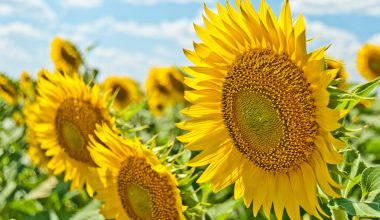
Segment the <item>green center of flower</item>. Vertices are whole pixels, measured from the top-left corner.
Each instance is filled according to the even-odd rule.
[[[151,209],[151,204],[149,191],[138,185],[134,184],[129,184],[126,186],[127,190],[127,195],[129,202],[130,205],[136,215],[142,219],[150,219],[151,217],[152,210]]]
[[[316,109],[311,91],[302,71],[287,55],[278,55],[268,49],[254,49],[238,56],[231,66],[223,84],[222,101],[222,110],[224,123],[235,146],[243,155],[257,166],[265,170],[275,172],[286,172],[297,167],[309,158],[315,148],[314,140],[318,132],[318,125],[316,121]]]
[[[282,129],[281,122],[272,103],[264,97],[254,92],[247,90],[243,90],[235,95],[234,111],[237,125],[242,135],[243,139],[250,143],[251,146],[258,146],[260,151],[269,152],[270,148],[275,148],[278,144],[284,132]]]
[[[85,141],[80,131],[72,122],[68,121],[63,121],[62,124],[62,135],[64,140],[66,144],[70,149],[72,151],[76,151],[81,149],[84,147]]]

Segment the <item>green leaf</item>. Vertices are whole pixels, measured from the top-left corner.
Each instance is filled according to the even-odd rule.
[[[361,84],[355,87],[349,92],[339,91],[339,92],[334,90],[334,95],[331,100],[338,102],[337,103],[336,109],[343,109],[350,110],[356,106],[362,99],[367,99],[366,97],[372,92],[376,89],[380,82],[380,77],[374,80],[364,84]],[[338,97],[333,97],[336,96]]]
[[[367,168],[363,171],[361,184],[362,190],[362,199],[366,199],[368,201],[372,201],[380,203],[380,166],[375,166],[377,167],[371,167]]]
[[[210,219],[218,220],[222,220],[227,219],[230,215],[235,209],[235,205],[239,202],[233,198],[231,198],[222,203],[212,205],[212,206],[207,209],[207,214],[212,218]]]
[[[28,193],[28,194],[23,197],[26,199],[36,199],[48,197],[51,193],[58,183],[58,181],[56,177],[55,176],[51,176],[35,188]]]
[[[380,203],[376,202],[358,202],[343,198],[336,198],[338,199],[334,199],[335,204],[340,208],[345,210],[349,215],[354,216],[364,217],[375,218],[380,218]]]
[[[100,211],[99,208],[101,204],[101,202],[97,200],[93,200],[88,204],[71,217],[70,220],[89,220],[87,219],[96,220],[102,220],[106,219],[98,212]]]
[[[15,200],[17,201],[12,201],[12,202],[8,204],[9,208],[15,211],[21,212],[32,216],[43,210],[43,206],[36,200]]]
[[[7,199],[14,191],[16,189],[17,185],[15,181],[9,181],[6,186],[5,188],[1,189],[0,196],[0,210],[6,205]]]

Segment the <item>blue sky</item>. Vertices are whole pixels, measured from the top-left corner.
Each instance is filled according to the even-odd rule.
[[[51,40],[55,36],[65,37],[77,44],[84,53],[87,63],[100,69],[102,79],[109,74],[129,75],[142,82],[151,66],[180,65],[189,64],[182,52],[182,48],[191,48],[192,41],[197,39],[192,26],[193,21],[201,24],[202,1],[198,0],[26,0],[0,0],[0,70],[15,78],[19,76],[22,70],[26,70],[34,76],[40,68],[54,69],[49,57],[49,48]],[[308,37],[317,37],[309,46],[310,50],[326,44],[332,44],[328,52],[329,55],[344,61],[353,81],[363,81],[356,71],[355,62],[357,51],[366,41],[380,45],[380,0],[291,0],[291,6],[294,18],[301,13],[306,17],[307,33]],[[277,15],[281,7],[283,1],[275,0],[267,0]],[[90,53],[85,53],[85,48],[95,43],[99,46]],[[215,0],[205,0],[210,8],[215,8]],[[259,0],[251,0],[255,6],[259,5]]]

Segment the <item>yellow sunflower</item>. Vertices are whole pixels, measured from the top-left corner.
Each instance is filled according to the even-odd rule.
[[[82,58],[79,52],[74,45],[70,42],[61,38],[57,37],[55,37],[52,42],[51,45],[51,53],[50,55],[53,62],[57,70],[58,70],[67,74],[72,75],[77,72],[78,72],[80,66],[83,62]]]
[[[45,71],[38,80],[37,85],[38,96],[37,97],[38,108],[35,112],[37,119],[37,123],[31,125],[35,131],[37,137],[37,141],[41,144],[42,149],[46,150],[45,156],[51,157],[47,167],[52,170],[54,175],[65,172],[64,181],[71,180],[71,189],[77,188],[81,189],[86,182],[86,190],[90,195],[93,193],[92,188],[88,182],[92,175],[96,165],[92,159],[87,148],[89,141],[89,136],[94,134],[96,124],[105,123],[113,127],[114,120],[110,118],[106,108],[106,100],[107,94],[101,97],[100,90],[97,84],[90,89],[79,76],[75,75],[71,77],[64,74],[50,74]]]
[[[1,74],[0,75],[0,99],[4,100],[8,105],[15,105],[17,102],[18,97],[17,95],[17,91],[15,87],[8,79],[5,75]]]
[[[25,99],[33,100],[35,96],[35,91],[34,87],[33,82],[28,72],[24,71],[23,71],[20,78],[20,87],[21,91],[24,96]]]
[[[142,98],[142,93],[137,82],[132,79],[128,77],[109,76],[104,82],[104,88],[107,92],[107,90],[111,90],[111,93],[114,94],[117,92],[117,94],[114,101],[113,102],[113,107],[118,110],[120,110],[126,107],[131,104],[135,103],[141,100]]]
[[[307,54],[304,18],[300,15],[293,25],[289,2],[285,1],[278,20],[265,1],[261,2],[258,14],[249,1],[236,0],[238,11],[227,2],[225,7],[217,3],[218,14],[205,7],[204,27],[194,25],[196,31],[203,43],[194,43],[194,51],[184,50],[186,55],[194,65],[185,69],[193,78],[186,78],[185,83],[194,90],[185,92],[185,98],[194,105],[181,111],[193,119],[179,123],[178,127],[191,132],[177,138],[186,143],[189,150],[203,151],[190,161],[189,166],[202,166],[210,164],[197,181],[201,183],[210,182],[215,192],[235,183],[234,198],[243,197],[247,207],[253,202],[253,212],[256,216],[261,207],[268,218],[272,205],[277,219],[282,219],[284,208],[291,219],[300,219],[300,207],[310,214],[320,218],[321,209],[317,197],[317,187],[330,196],[339,197],[333,188],[341,186],[330,177],[327,164],[339,164],[344,159],[336,150],[344,144],[332,136],[331,132],[342,126],[337,122],[340,118],[339,112],[328,108],[329,94],[326,89],[338,70],[325,70],[324,56],[326,47]]]
[[[380,47],[375,45],[369,44],[365,44],[360,50],[358,53],[357,62],[357,68],[358,70],[366,80],[370,81],[380,76]]]
[[[343,89],[347,88],[347,82],[348,74],[344,67],[344,65],[342,61],[339,61],[331,58],[327,58],[326,61],[327,69],[329,70],[338,69],[338,71],[335,78],[338,79],[342,80],[341,81],[338,86],[338,88]]]
[[[183,219],[181,199],[176,178],[170,172],[167,167],[163,166],[154,154],[146,149],[136,140],[135,141],[119,138],[107,125],[99,126],[95,133],[100,142],[92,139],[89,150],[94,161],[99,167],[98,172],[101,181],[94,181],[94,188],[97,193],[96,197],[104,202],[102,209],[103,215],[108,219],[169,219],[174,220]]]
[[[20,126],[24,124],[25,120],[24,121],[24,116],[18,111],[14,111],[12,114],[12,118],[16,126]]]
[[[47,168],[48,161],[52,158],[50,158],[45,155],[46,151],[46,150],[42,149],[40,144],[37,140],[36,132],[34,129],[36,124],[39,124],[38,120],[38,116],[37,114],[39,111],[39,105],[35,103],[32,103],[27,101],[24,107],[23,112],[25,116],[25,121],[27,126],[26,135],[26,140],[28,144],[28,154],[31,160],[32,164],[33,164],[42,168]]]
[[[158,67],[156,68],[151,68],[146,83],[146,91],[148,99],[148,104],[151,109],[156,109],[156,103],[160,103],[160,106],[166,107],[171,105],[175,103],[184,102],[184,82],[183,84],[184,77],[182,72],[175,67]],[[161,113],[159,111],[155,111],[156,115],[158,115]],[[150,105],[150,103],[154,103],[154,105]]]
[[[167,104],[163,96],[159,94],[153,94],[155,95],[151,95],[148,100],[148,106],[151,113],[156,116],[160,116],[164,110],[164,109]]]

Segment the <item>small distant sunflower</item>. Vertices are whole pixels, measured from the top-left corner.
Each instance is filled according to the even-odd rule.
[[[24,107],[23,112],[25,116],[25,121],[27,126],[26,135],[26,140],[28,144],[28,154],[33,165],[43,168],[47,168],[48,161],[52,158],[50,158],[45,155],[46,151],[46,150],[42,149],[40,144],[41,143],[37,141],[36,131],[34,129],[36,124],[39,124],[38,120],[38,116],[37,114],[39,111],[38,107],[39,108],[38,104],[29,102],[27,100]]]
[[[183,102],[184,100],[183,96],[185,87],[183,82],[184,78],[183,73],[175,67],[159,67],[155,68],[151,68],[146,83],[146,91],[148,98],[148,104],[150,103],[149,100],[156,99],[153,103],[159,103],[164,107],[171,105],[175,103]],[[149,104],[150,109],[156,108],[154,106],[150,106]]]
[[[131,104],[135,103],[141,100],[142,98],[142,93],[137,82],[128,77],[109,76],[104,82],[104,88],[107,92],[107,90],[111,90],[111,94],[115,94],[117,91],[117,94],[114,101],[113,102],[113,107],[118,110],[120,110],[126,107]]]
[[[50,55],[53,62],[57,70],[58,70],[67,74],[72,75],[77,72],[78,72],[80,66],[83,62],[82,58],[79,52],[75,46],[70,42],[61,38],[57,37],[55,37],[52,42],[51,45],[51,53]]]
[[[12,118],[14,122],[17,125],[15,126],[20,126],[24,124],[25,120],[24,121],[24,116],[18,111],[14,111],[12,114]]]
[[[150,151],[141,146],[139,142],[120,138],[107,126],[99,126],[95,134],[103,143],[98,142],[93,139],[89,148],[91,155],[95,162],[99,167],[98,172],[100,179],[93,184],[94,188],[97,193],[97,199],[104,201],[102,212],[107,219],[168,219],[174,220],[183,219],[181,199],[176,178],[170,172],[167,167],[163,166],[155,155]]]
[[[337,69],[338,71],[335,78],[338,79],[342,80],[341,81],[338,86],[338,88],[343,89],[347,88],[347,82],[348,74],[344,67],[344,65],[342,61],[339,61],[331,58],[327,58],[326,61],[327,68],[328,70],[332,70]]]
[[[28,100],[34,99],[35,95],[35,91],[34,87],[33,82],[28,72],[24,71],[23,71],[20,78],[20,87],[21,91],[25,98],[30,99]]]
[[[93,191],[88,181],[90,180],[96,165],[92,159],[87,148],[89,141],[89,136],[94,134],[96,124],[105,123],[113,127],[113,121],[108,114],[105,103],[107,95],[101,96],[99,87],[96,85],[90,89],[79,76],[75,75],[71,77],[64,74],[50,74],[45,71],[42,78],[38,78],[37,87],[38,93],[37,102],[39,106],[35,113],[38,122],[33,125],[37,139],[41,146],[46,151],[45,155],[51,157],[47,167],[52,170],[54,175],[65,172],[64,181],[71,180],[71,189],[80,188],[86,183],[87,192],[91,195]]]
[[[164,100],[164,96],[163,98],[160,94],[153,94],[155,95],[151,95],[148,100],[148,106],[151,113],[156,116],[160,116],[162,113],[164,109],[167,104]]]
[[[357,62],[357,66],[359,73],[361,73],[364,78],[369,81],[374,79],[380,76],[380,47],[377,46],[372,44],[365,44],[360,50],[358,53]]]
[[[243,197],[247,208],[253,201],[253,212],[256,216],[261,207],[268,218],[272,207],[277,218],[281,220],[285,209],[291,219],[300,219],[300,208],[319,218],[322,211],[317,198],[317,187],[330,196],[339,197],[335,190],[339,185],[330,176],[327,164],[339,164],[344,159],[336,150],[344,144],[332,136],[331,132],[339,128],[340,113],[327,107],[329,100],[328,85],[335,77],[337,70],[325,70],[325,47],[307,54],[304,18],[301,16],[293,23],[288,0],[284,4],[278,20],[265,1],[261,2],[258,14],[249,1],[236,0],[237,11],[227,1],[225,7],[217,3],[218,14],[213,12],[205,6],[204,28],[195,24],[195,30],[203,43],[194,43],[194,51],[184,50],[185,54],[194,65],[185,69],[193,77],[185,79],[186,84],[195,90],[185,92],[185,98],[194,105],[181,111],[193,119],[177,124],[181,128],[191,132],[177,138],[186,144],[187,149],[201,151],[188,165],[195,166],[209,165],[197,181],[200,183],[211,182],[214,191],[218,191],[235,182],[234,198]]]
[[[8,79],[5,75],[1,74],[0,75],[0,99],[4,100],[8,105],[15,105],[17,102],[18,97],[17,95],[17,91],[15,87]]]

